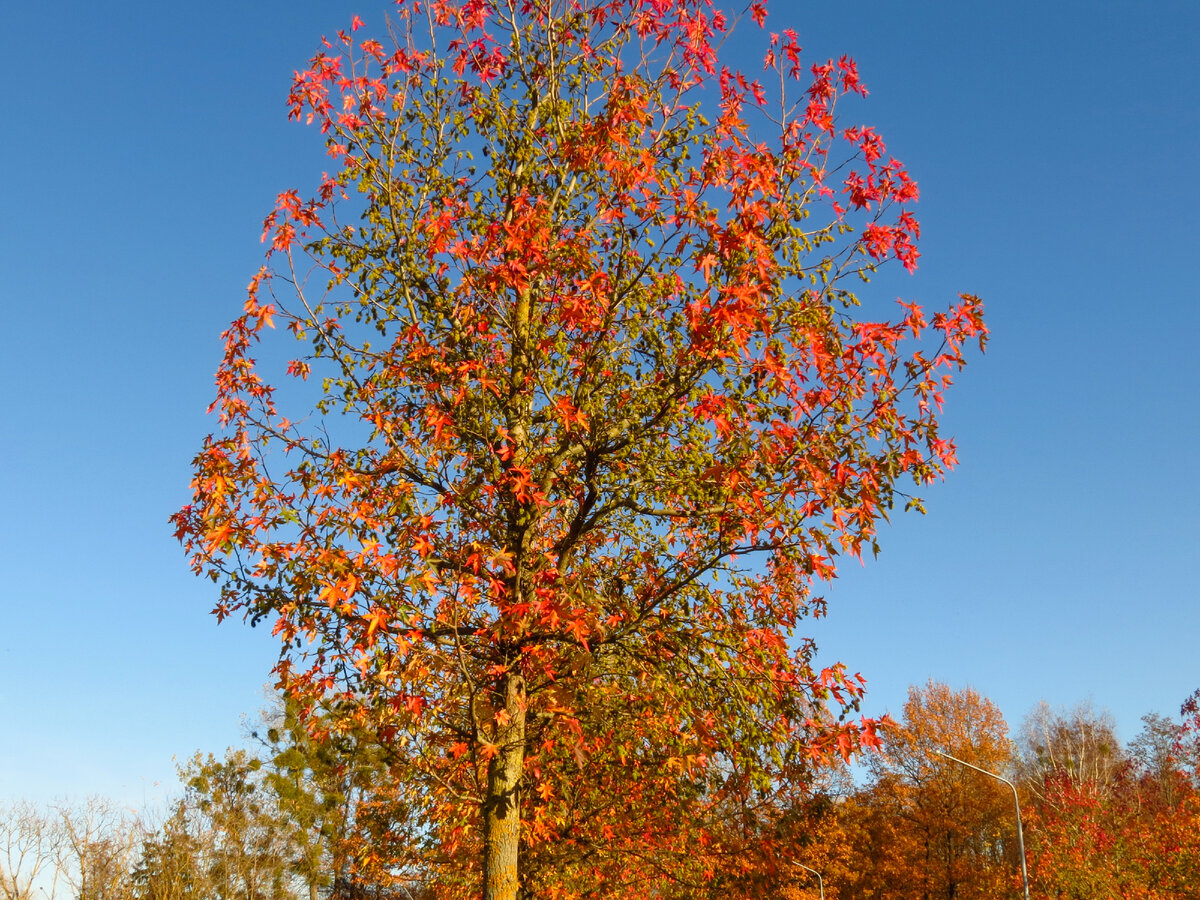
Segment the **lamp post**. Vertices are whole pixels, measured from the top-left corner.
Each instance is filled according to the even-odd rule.
[[[800,868],[804,869],[813,874],[818,878],[819,886],[819,891],[821,900],[824,900],[823,887],[823,880],[821,874],[816,870],[802,864],[796,863]]]
[[[1023,838],[1023,830],[1018,796],[1015,784],[997,774],[972,764],[942,751],[936,750],[939,755],[1004,783],[1009,786],[1013,793],[1016,812],[1019,848],[1025,900],[1029,900],[1029,887]]]

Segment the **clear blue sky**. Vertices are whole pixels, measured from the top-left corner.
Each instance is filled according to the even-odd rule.
[[[1089,698],[1114,712],[1125,740],[1135,735],[1143,712],[1171,713],[1200,684],[1197,479],[1200,186],[1200,6],[1191,0],[804,3],[775,0],[771,26],[795,26],[811,58],[853,54],[872,94],[855,116],[876,126],[921,184],[922,260],[917,276],[881,279],[879,290],[939,307],[964,290],[984,296],[994,341],[951,394],[945,422],[960,443],[961,468],[928,495],[929,515],[904,517],[885,533],[880,560],[850,567],[829,591],[830,618],[813,626],[825,659],[841,659],[870,679],[869,713],[898,712],[908,686],[931,677],[976,688],[999,704],[1013,727],[1039,699],[1062,705]],[[240,717],[259,708],[276,644],[238,623],[215,626],[211,585],[193,580],[165,519],[188,497],[189,459],[212,424],[204,417],[223,326],[239,311],[245,284],[261,262],[260,221],[281,189],[311,186],[324,166],[318,135],[284,120],[288,81],[318,42],[358,13],[376,30],[387,5],[377,0],[13,4],[5,13],[10,85],[2,97],[4,216],[0,225],[6,406],[0,493],[0,799],[103,793],[136,805],[172,784],[173,760],[240,741]]]

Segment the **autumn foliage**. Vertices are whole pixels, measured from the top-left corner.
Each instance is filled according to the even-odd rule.
[[[1066,900],[1118,900],[1162,900],[1197,896],[1200,874],[1200,743],[1198,738],[1197,692],[1182,705],[1182,722],[1175,723],[1158,716],[1145,716],[1146,729],[1129,754],[1116,747],[1115,760],[1100,776],[1095,767],[1080,767],[1071,758],[1045,771],[1033,789],[1031,877],[1041,896]]]
[[[943,751],[1015,783],[1020,802],[1032,900],[1160,900],[1195,897],[1200,879],[1200,777],[1193,726],[1197,720],[1185,704],[1182,723],[1155,715],[1145,716],[1143,732],[1123,747],[1109,718],[1086,704],[1060,711],[1041,704],[1028,715],[1014,743],[997,708],[975,691],[932,682],[911,689],[900,720],[886,731],[880,753],[869,758],[869,779],[834,803],[835,827],[821,824],[818,841],[830,854],[824,873],[838,900],[886,898],[993,900],[1023,896],[1014,794],[998,781],[939,756]]]
[[[970,688],[956,691],[944,684],[934,682],[910,689],[900,722],[885,732],[880,753],[868,759],[872,776],[868,790],[857,797],[857,823],[862,830],[858,852],[872,858],[871,866],[859,866],[859,876],[870,873],[863,881],[887,883],[889,897],[908,898],[1005,896],[1018,862],[1013,804],[1003,785],[939,755],[942,751],[991,772],[1006,772],[1011,756],[1005,720],[997,707]]]
[[[907,482],[928,483],[954,463],[954,446],[937,429],[943,391],[985,329],[974,297],[933,316],[901,303],[894,319],[860,315],[854,290],[885,260],[916,266],[916,185],[875,132],[842,110],[865,91],[852,60],[805,61],[793,30],[768,31],[762,2],[729,16],[705,0],[400,1],[384,42],[360,37],[357,18],[294,77],[290,115],[321,130],[334,168],[310,197],[288,189],[264,224],[270,256],[226,337],[214,406],[221,426],[195,459],[194,498],[174,519],[196,571],[220,585],[216,614],[269,622],[283,644],[278,681],[303,708],[333,711],[312,720],[316,740],[367,732],[389,750],[391,801],[408,822],[389,849],[425,871],[429,889],[446,896],[682,896],[755,894],[794,874],[786,853],[787,818],[822,761],[876,742],[875,723],[852,718],[862,680],[840,665],[817,670],[797,624],[824,608],[812,585],[833,576],[839,555],[861,555]],[[716,48],[734,25],[762,44],[763,70],[743,75],[720,61]],[[265,337],[275,324],[291,334],[293,350]]]

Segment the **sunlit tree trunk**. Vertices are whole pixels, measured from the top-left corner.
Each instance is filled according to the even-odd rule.
[[[520,804],[519,787],[523,772],[526,708],[524,679],[516,675],[509,675],[504,684],[503,709],[498,711],[496,734],[498,750],[489,762],[487,792],[484,804],[484,900],[516,900],[518,892],[518,856],[520,832]]]

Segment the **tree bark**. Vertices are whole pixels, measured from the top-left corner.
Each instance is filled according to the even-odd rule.
[[[489,761],[487,791],[483,807],[484,821],[484,879],[483,900],[516,900],[518,893],[518,868],[520,825],[520,805],[519,786],[522,775],[525,744],[526,699],[524,678],[509,673],[503,686],[503,715],[497,718],[496,736],[497,752]]]

